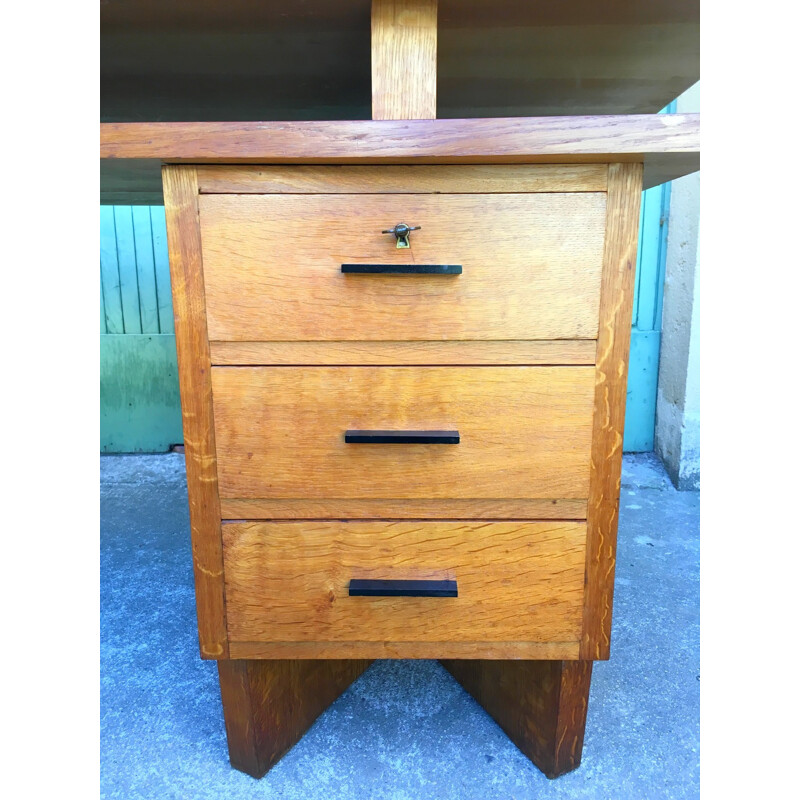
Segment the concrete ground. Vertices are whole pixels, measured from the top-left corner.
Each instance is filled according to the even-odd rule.
[[[582,765],[577,771],[550,782],[518,751],[492,720],[435,661],[377,661],[319,719],[304,738],[259,782],[229,767],[215,665],[198,657],[184,464],[182,454],[156,456],[108,456],[101,458],[101,791],[104,798],[188,798],[243,798],[397,800],[573,798],[693,798],[699,795],[699,493],[675,491],[654,455],[626,456],[622,489],[612,659],[595,664]]]

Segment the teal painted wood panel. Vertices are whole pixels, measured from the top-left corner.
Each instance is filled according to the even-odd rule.
[[[138,286],[138,294],[139,314],[142,333],[159,333],[158,299],[153,248],[154,244],[153,240],[149,206],[133,206],[131,209],[134,239],[135,259],[135,264]]]
[[[634,291],[632,311],[632,326],[635,327],[638,315],[638,309],[641,278],[641,255],[643,248],[642,236],[644,229],[644,216],[646,204],[645,199],[647,193],[643,192],[640,208],[639,235],[637,249],[637,262],[634,283]]]
[[[119,274],[117,258],[117,246],[113,206],[101,206],[100,213],[100,256],[101,290],[103,294],[105,322],[105,332],[111,334],[124,334],[124,327],[119,282]]]
[[[634,326],[639,330],[660,330],[659,315],[663,284],[662,251],[666,204],[665,186],[658,186],[643,193],[641,232],[641,249],[639,255],[637,272],[641,275],[638,283],[637,312],[634,318]]]
[[[164,207],[102,206],[101,211],[101,386],[101,452],[165,452],[171,445],[183,442],[176,360]]]
[[[625,427],[623,446],[624,452],[650,452],[654,446],[655,420],[660,342],[660,324],[663,289],[666,223],[668,194],[661,185],[643,192],[631,337]]]
[[[103,294],[102,273],[100,279],[100,333],[103,334],[107,333],[106,317],[105,304]]]
[[[174,333],[173,315],[167,246],[164,206],[102,206],[100,223],[101,253],[101,333]]]
[[[169,267],[165,210],[163,206],[150,206],[152,239],[158,300],[159,329],[161,333],[174,333],[174,324],[170,274]]]
[[[132,206],[115,206],[114,211],[114,217],[117,247],[117,255],[120,293],[122,305],[124,332],[130,334],[142,332],[139,298],[138,280],[132,214]]]
[[[653,450],[654,439],[658,368],[661,336],[660,331],[640,331],[633,328],[631,336],[623,450],[627,452],[649,452]]]
[[[663,301],[665,278],[668,232],[668,224],[672,184],[670,182],[663,185],[661,227],[659,238],[659,250],[658,254],[659,266],[656,282],[657,294],[655,304],[655,311],[654,330],[661,330],[662,323]]]
[[[174,334],[125,334],[121,335],[100,335],[101,371],[100,376],[101,414],[100,425],[101,453],[167,452],[172,444],[182,443],[183,439],[175,341]]]

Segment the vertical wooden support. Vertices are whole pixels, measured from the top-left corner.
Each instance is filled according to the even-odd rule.
[[[636,261],[643,167],[641,163],[609,164],[606,232],[600,303],[590,483],[587,513],[587,540],[583,627],[580,654],[582,659],[605,660],[609,658],[616,547],[631,318]]]
[[[548,778],[555,778],[578,767],[581,760],[593,661],[527,661],[443,660],[442,664],[495,720],[514,743]]]
[[[218,662],[220,684],[231,766],[259,779],[299,740],[315,720],[372,662],[363,660],[223,660]]]
[[[437,0],[372,0],[372,115],[374,120],[436,119]]]
[[[227,658],[228,650],[225,618],[222,546],[211,386],[210,353],[207,331],[199,221],[197,173],[193,166],[165,165],[162,172],[173,297],[174,318],[183,424],[198,623],[201,657],[213,659]]]

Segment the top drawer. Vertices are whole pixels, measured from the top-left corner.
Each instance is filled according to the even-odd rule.
[[[595,339],[597,334],[606,204],[605,192],[426,194],[206,194],[199,199],[208,328],[210,341],[397,341]],[[399,274],[343,274],[342,264],[419,265],[461,265],[461,275]],[[397,249],[394,237],[380,232],[402,222],[422,228],[411,233],[409,249]]]

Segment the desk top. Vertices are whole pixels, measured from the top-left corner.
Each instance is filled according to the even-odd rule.
[[[699,169],[699,114],[432,120],[332,121],[102,124],[101,129],[101,203],[162,203],[160,166],[164,163],[324,164],[329,163],[371,164],[502,163],[604,163],[616,161],[643,161],[645,189]]]

